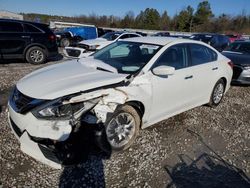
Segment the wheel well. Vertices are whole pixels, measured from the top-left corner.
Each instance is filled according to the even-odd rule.
[[[48,52],[46,47],[40,44],[35,44],[37,43],[33,44],[32,44],[26,47],[24,51],[24,57],[25,57],[28,50],[29,49],[32,47],[36,47],[36,46],[41,48],[45,50],[46,55],[48,55]]]
[[[221,81],[222,79],[225,85],[226,88],[227,84],[227,81],[225,77],[223,77],[222,76]]]
[[[139,101],[130,101],[126,103],[126,104],[131,106],[136,109],[142,119],[143,116],[145,111],[145,107],[144,107],[143,103],[142,103]]]

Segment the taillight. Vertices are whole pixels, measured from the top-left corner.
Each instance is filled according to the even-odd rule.
[[[227,63],[229,64],[228,65],[233,69],[234,65],[231,61]]]
[[[56,40],[56,36],[54,35],[49,35],[49,40],[51,41],[55,41]]]

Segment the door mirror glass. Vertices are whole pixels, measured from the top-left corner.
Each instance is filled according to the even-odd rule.
[[[152,73],[158,76],[166,76],[173,75],[175,71],[175,68],[170,66],[160,65],[162,66],[160,66],[153,68],[152,72],[154,72]]]

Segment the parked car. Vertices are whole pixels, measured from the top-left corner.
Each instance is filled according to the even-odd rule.
[[[236,34],[237,35],[231,34],[225,36],[229,37],[230,42],[232,43],[236,41],[236,40],[240,40],[243,39],[242,35]]]
[[[170,33],[168,32],[158,32],[152,35],[153,36],[167,37],[170,36]]]
[[[39,23],[30,22],[17,20],[4,19],[0,19],[0,60],[13,59],[23,59],[32,64],[40,64],[45,63],[48,58],[58,55],[58,48],[56,42],[56,37],[47,25]]]
[[[230,44],[230,41],[228,37],[224,35],[217,34],[213,34],[207,33],[209,34],[204,33],[206,34],[194,34],[189,38],[191,39],[204,42],[210,45],[216,49],[221,52],[222,51]]]
[[[233,75],[232,82],[238,84],[250,84],[250,42],[249,40],[247,41],[237,41],[231,44],[230,45],[226,50],[222,52],[223,55],[227,57],[232,61],[234,65],[233,70]]]
[[[31,73],[19,81],[9,99],[9,122],[11,127],[21,144],[22,151],[43,162],[57,168],[70,156],[72,146],[70,141],[78,132],[81,126],[101,127],[96,134],[102,143],[106,140],[111,151],[118,151],[127,149],[132,145],[138,135],[140,130],[172,116],[201,105],[208,104],[215,107],[221,102],[225,92],[229,89],[232,76],[232,69],[229,59],[225,57],[208,45],[201,42],[183,39],[155,37],[137,37],[116,42],[98,51],[90,57],[49,66]],[[82,149],[77,147],[77,152]]]
[[[98,31],[101,36],[105,32],[101,32],[104,30],[99,30],[93,25],[94,26],[89,25],[91,26],[87,26],[73,27],[66,28],[62,31],[58,32],[55,33],[57,38],[58,44],[62,47],[67,47],[71,45],[73,45],[83,40],[94,39],[98,37]]]
[[[92,40],[87,40],[79,42],[76,46],[77,47],[65,47],[64,52],[64,54],[68,57],[78,58],[87,57],[92,54],[97,50],[99,50],[106,46],[119,40],[119,39],[123,39],[135,37],[140,37],[141,35],[137,33],[123,32],[110,32],[112,33],[107,33],[104,35],[96,39]]]

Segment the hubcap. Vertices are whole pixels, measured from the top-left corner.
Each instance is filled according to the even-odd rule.
[[[38,63],[36,62],[41,62],[42,61],[44,57],[43,53],[39,50],[34,50],[30,53],[30,57],[34,62]]]
[[[221,100],[223,96],[224,90],[224,85],[221,83],[217,85],[214,90],[213,96],[213,100],[215,104],[218,104]]]
[[[111,146],[119,148],[127,144],[133,136],[135,133],[135,122],[134,118],[131,114],[127,113],[124,112],[119,114],[110,121],[107,127],[106,131],[107,139]]]

